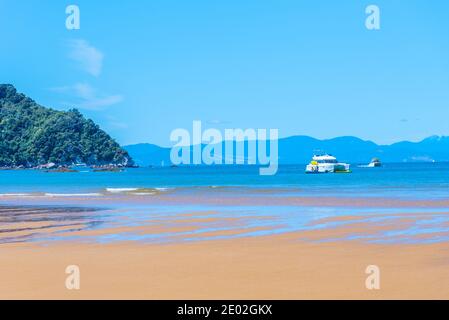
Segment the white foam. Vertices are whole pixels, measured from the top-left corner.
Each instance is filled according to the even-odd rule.
[[[167,191],[171,189],[172,188],[160,187],[158,188],[154,188],[155,190],[160,191]]]
[[[77,193],[71,194],[60,194],[50,193],[46,193],[45,196],[50,197],[95,197],[102,196],[102,194],[98,193],[83,193],[75,194]]]
[[[106,191],[112,193],[117,193],[130,192],[140,190],[137,188],[106,188]]]

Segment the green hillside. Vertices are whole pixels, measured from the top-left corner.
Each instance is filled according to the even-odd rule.
[[[20,166],[31,167],[52,162],[61,165],[69,165],[75,163],[84,163],[91,165],[111,164],[128,166],[133,164],[131,157],[105,132],[91,120],[85,119],[80,112],[75,109],[66,112],[53,110],[39,105],[31,99],[20,93],[11,85],[0,84],[0,166]]]

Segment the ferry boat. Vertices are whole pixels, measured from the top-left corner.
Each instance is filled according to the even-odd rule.
[[[336,157],[329,154],[321,154],[319,155],[314,155],[311,162],[307,165],[306,169],[306,173],[350,173],[350,164],[345,163],[341,163],[337,161]]]

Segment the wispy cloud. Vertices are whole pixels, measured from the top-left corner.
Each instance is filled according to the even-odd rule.
[[[128,124],[125,123],[121,121],[118,121],[115,116],[109,115],[106,117],[108,121],[107,124],[111,129],[116,130],[120,130],[129,128]]]
[[[118,94],[110,95],[98,94],[96,89],[90,85],[86,83],[78,83],[71,86],[67,86],[51,88],[51,91],[60,93],[65,95],[74,100],[75,101],[67,104],[75,106],[81,109],[97,110],[101,110],[113,105],[117,104],[123,101],[124,97]]]
[[[111,95],[113,96],[109,96],[102,98],[96,98],[89,101],[87,101],[81,104],[81,108],[88,109],[100,109],[114,105],[119,103],[123,101],[123,97],[120,95]]]
[[[80,39],[69,40],[68,45],[70,50],[69,54],[69,58],[79,63],[81,68],[85,71],[92,75],[97,77],[101,74],[103,63],[104,54],[99,50],[93,46],[89,44],[86,40]]]
[[[95,95],[96,90],[91,86],[89,84],[83,83],[78,83],[70,87],[64,87],[63,90],[67,92],[73,90],[74,93],[79,97],[86,100],[91,100]]]

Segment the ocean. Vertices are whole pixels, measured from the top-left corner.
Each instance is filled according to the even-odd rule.
[[[82,167],[78,173],[54,173],[35,170],[0,170],[0,195],[11,194],[43,193],[76,194],[100,193],[109,190],[155,188],[235,187],[281,189],[289,188],[303,195],[322,196],[322,195],[357,196],[413,197],[424,198],[443,198],[449,196],[449,163],[402,163],[398,164],[386,164],[379,168],[363,168],[353,165],[351,174],[304,174],[304,165],[280,165],[277,175],[271,176],[260,176],[257,166],[200,166],[178,167],[131,168],[119,172],[94,172]]]

